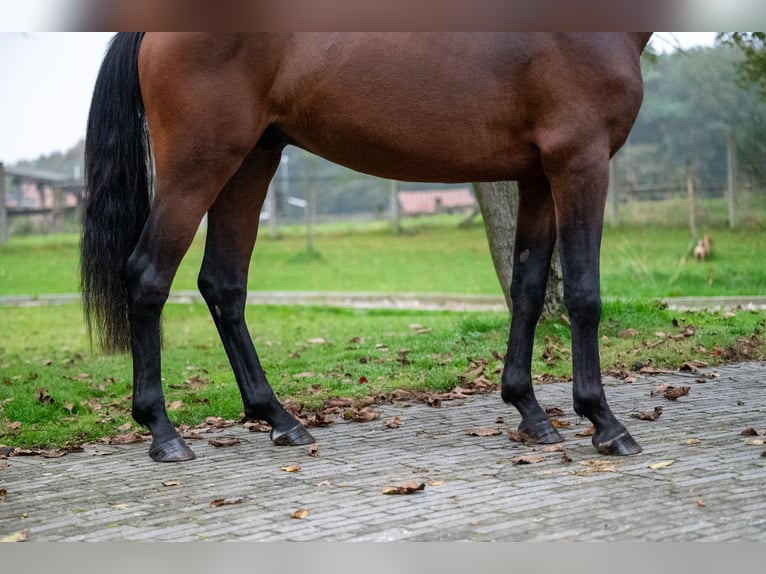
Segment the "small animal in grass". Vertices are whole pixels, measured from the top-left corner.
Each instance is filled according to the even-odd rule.
[[[695,247],[694,246],[693,254],[696,261],[700,262],[704,261],[712,255],[712,240],[709,235],[704,235],[702,239],[700,239]]]

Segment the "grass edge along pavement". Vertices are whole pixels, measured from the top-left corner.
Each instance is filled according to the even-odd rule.
[[[459,313],[377,310],[248,306],[247,312],[256,345],[278,396],[307,417],[336,397],[353,402],[330,415],[344,417],[348,409],[399,390],[437,396],[481,379],[480,389],[488,390],[498,383],[507,336],[507,314],[479,312]],[[107,357],[87,351],[77,305],[64,305],[53,317],[40,308],[1,309],[12,333],[27,333],[25,341],[0,340],[0,443],[33,448],[79,444],[104,437],[141,431],[130,419],[130,368],[128,356]],[[657,303],[605,302],[601,333],[602,368],[629,381],[633,367],[674,371],[683,366],[763,358],[763,312],[754,310],[674,311]],[[191,426],[202,424],[209,415],[238,420],[241,402],[227,361],[204,305],[194,303],[186,305],[169,305],[166,320],[167,345],[163,363],[167,404],[174,422]],[[566,379],[571,375],[568,327],[563,317],[544,322],[538,330],[532,370],[537,382]],[[347,417],[365,419],[370,413],[357,414],[352,410]],[[21,316],[38,317],[31,327]]]

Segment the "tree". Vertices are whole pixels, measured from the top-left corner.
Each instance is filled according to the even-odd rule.
[[[754,85],[758,87],[760,97],[766,100],[766,32],[724,32],[718,34],[717,39],[722,44],[737,46],[744,52],[745,59],[737,66],[739,73],[739,79],[742,86]]]
[[[492,260],[509,310],[512,306],[510,292],[513,267],[513,256],[518,200],[518,194],[515,184],[510,182],[495,182],[491,183],[474,183],[473,187],[483,218]],[[543,316],[557,315],[563,307],[563,277],[558,256],[558,251],[554,249],[543,311]]]

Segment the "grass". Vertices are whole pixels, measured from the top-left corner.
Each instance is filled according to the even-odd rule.
[[[492,354],[505,352],[508,318],[504,313],[454,313],[273,307],[248,307],[248,324],[277,396],[314,407],[330,396],[356,397],[381,394],[398,388],[444,390],[459,384],[472,358],[488,359],[487,376],[498,383],[500,363]],[[675,370],[684,360],[697,359],[712,363],[763,356],[764,313],[680,313],[661,308],[656,299],[675,295],[760,295],[766,282],[766,273],[754,254],[764,251],[766,230],[714,230],[714,258],[703,265],[690,260],[691,240],[685,230],[626,228],[605,230],[602,253],[602,290],[605,300],[601,332],[602,368],[627,370],[637,361]],[[120,426],[130,422],[131,369],[128,356],[106,356],[90,351],[79,304],[54,307],[0,308],[0,442],[30,448],[88,441],[115,434]],[[316,226],[315,253],[308,258],[300,228],[284,228],[280,238],[261,237],[251,265],[250,288],[268,290],[332,290],[500,294],[481,225],[457,230],[455,217],[436,222],[410,221],[404,234],[393,236],[383,222],[349,232],[349,226]],[[166,346],[163,356],[164,389],[174,423],[197,424],[212,414],[236,419],[243,412],[237,388],[205,305],[168,305],[165,316]],[[77,236],[12,238],[10,246],[0,251],[0,295],[77,292]],[[567,377],[571,372],[569,328],[562,319],[541,323],[535,345],[533,372],[536,376]],[[203,244],[198,238],[183,263],[173,288],[194,290]],[[680,335],[689,324],[696,328],[692,337]],[[404,348],[407,361],[399,361]],[[428,333],[411,326],[420,324]]]

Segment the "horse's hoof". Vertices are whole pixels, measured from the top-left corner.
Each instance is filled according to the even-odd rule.
[[[296,446],[312,444],[316,442],[313,436],[306,430],[302,424],[298,423],[293,427],[282,433],[279,432],[274,429],[271,430],[270,437],[274,444],[280,446]]]
[[[150,457],[157,462],[181,462],[195,459],[197,457],[181,437],[176,437],[160,444],[153,443],[149,451]]]
[[[553,444],[563,442],[564,439],[548,419],[529,425],[519,424],[518,430],[526,441],[541,444]]]
[[[601,454],[615,456],[626,456],[638,454],[642,452],[642,448],[633,438],[626,430],[610,440],[602,442],[598,441],[595,434],[593,438],[593,444],[598,452]]]

